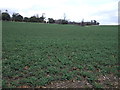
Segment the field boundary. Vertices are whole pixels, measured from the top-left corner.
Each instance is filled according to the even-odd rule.
[[[0,11],[0,90],[2,87],[2,15]]]

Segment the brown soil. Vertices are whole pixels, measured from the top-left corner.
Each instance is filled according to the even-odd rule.
[[[85,88],[86,87],[91,88],[93,86],[85,80],[83,81],[67,80],[65,81],[57,81],[51,82],[51,84],[44,86],[47,88]]]
[[[50,83],[48,85],[42,86],[38,86],[34,88],[94,88],[94,86],[86,80],[88,79],[86,78],[81,78],[83,79],[79,81],[77,80],[72,80],[58,81],[54,81]],[[119,83],[118,83],[120,80],[120,78],[115,77],[113,74],[109,74],[109,75],[102,76],[104,75],[98,76],[98,79],[94,82],[97,83],[103,86],[103,88],[117,88],[118,90],[119,86]],[[20,86],[16,88],[32,88],[29,86],[24,85],[26,86]]]
[[[52,82],[44,87],[45,88],[93,88],[94,86],[88,82],[86,78],[84,78],[84,79],[80,81],[76,80],[72,80],[60,81],[56,81]],[[119,87],[118,83],[119,85],[118,81],[120,81],[120,78],[115,77],[114,75],[110,74],[111,75],[104,76],[100,75],[102,76],[98,76],[98,80],[94,81],[97,83],[103,86],[103,88],[119,88]]]

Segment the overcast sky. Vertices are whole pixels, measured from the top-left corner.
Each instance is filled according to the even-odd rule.
[[[13,12],[19,13],[23,16],[25,17],[29,17],[38,14],[40,16],[43,14],[41,13],[45,13],[45,17],[47,18],[62,19],[63,19],[64,13],[65,13],[67,21],[68,20],[72,21],[81,22],[83,18],[85,22],[86,21],[96,20],[102,24],[118,24],[118,1],[120,1],[120,0],[0,0],[0,10],[5,11],[7,9],[10,14],[15,13]]]

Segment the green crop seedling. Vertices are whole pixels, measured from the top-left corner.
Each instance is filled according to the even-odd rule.
[[[3,87],[10,87],[8,88],[24,86],[34,87],[47,85],[53,81],[76,80],[85,81],[90,83],[93,87],[105,87],[103,83],[102,85],[102,80],[107,80],[106,78],[104,79],[103,77],[108,77],[110,78],[117,77],[118,73],[117,69],[118,65],[117,57],[118,49],[117,47],[118,43],[118,33],[117,26],[94,26],[84,27],[72,25],[68,25],[46,24],[28,23],[8,22],[3,22],[3,28],[2,35],[3,37],[2,48],[3,58],[2,56],[3,70],[2,69],[3,77]],[[113,80],[109,82],[113,82],[116,80],[110,79]],[[113,88],[117,86],[113,85]],[[109,85],[109,87],[112,87],[112,86]]]

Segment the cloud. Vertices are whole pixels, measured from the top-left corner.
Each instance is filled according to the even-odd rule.
[[[113,3],[104,4],[99,7],[97,12],[92,15],[97,16],[98,16],[98,19],[104,24],[111,24],[115,23],[113,24],[118,24],[118,2],[111,2]],[[114,8],[113,9],[113,7],[114,7]]]
[[[71,20],[72,21],[80,21],[84,18],[87,21],[93,20],[93,19],[97,20],[103,24],[107,24],[116,23],[117,25],[117,21],[118,13],[117,15],[118,9],[118,1],[112,0],[79,0],[19,0],[21,1],[15,0],[0,0],[0,9],[4,10],[7,9],[12,14],[13,12],[17,12],[24,16],[28,16],[29,17],[34,15],[35,14],[39,14],[40,17],[42,13],[45,13],[46,18],[50,18],[49,17],[57,19],[62,18],[63,18],[63,14],[66,13],[67,19]]]

